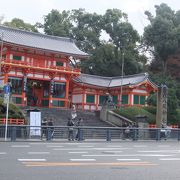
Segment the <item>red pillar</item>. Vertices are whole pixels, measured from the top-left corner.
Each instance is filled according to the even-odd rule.
[[[65,100],[65,107],[67,107],[68,109],[69,103],[69,84],[70,78],[68,77],[66,77],[66,87]]]

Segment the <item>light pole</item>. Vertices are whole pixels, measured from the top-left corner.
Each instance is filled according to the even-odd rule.
[[[2,89],[4,85],[2,74],[1,67],[2,62],[3,48],[3,40],[4,34],[2,31],[1,36],[1,41],[0,54],[0,89]]]
[[[121,89],[120,93],[121,103],[121,108],[122,106],[122,100],[123,92],[122,94],[123,86],[123,81],[124,67],[124,52],[123,47],[121,51],[122,51],[122,61],[121,74]]]
[[[4,33],[2,31],[1,38],[1,46],[0,59],[0,76],[1,74],[1,67],[2,59],[2,55],[3,51],[2,53],[3,49],[3,43]]]

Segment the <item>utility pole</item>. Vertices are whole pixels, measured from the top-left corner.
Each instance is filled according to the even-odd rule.
[[[122,100],[123,92],[122,94],[123,88],[123,82],[124,68],[124,52],[123,48],[121,49],[122,55],[122,60],[121,73],[121,89],[120,93],[121,103],[121,108],[122,106]]]
[[[1,38],[1,46],[0,59],[0,76],[2,74],[1,69],[2,58],[3,48],[3,43],[4,33],[2,31]]]

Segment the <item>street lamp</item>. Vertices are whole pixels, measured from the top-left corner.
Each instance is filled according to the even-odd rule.
[[[121,89],[120,93],[121,103],[121,108],[122,106],[122,98],[123,92],[122,94],[123,86],[123,81],[124,67],[124,52],[123,47],[121,51],[122,51],[122,60],[121,73]]]
[[[0,59],[0,76],[1,74],[1,69],[2,57],[3,47],[3,43],[4,33],[2,31],[1,38],[1,46]]]

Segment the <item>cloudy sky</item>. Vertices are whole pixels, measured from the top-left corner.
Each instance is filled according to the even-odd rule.
[[[168,4],[172,9],[176,11],[180,9],[180,0],[0,0],[0,16],[4,16],[4,21],[11,21],[14,17],[19,18],[23,20],[28,23],[34,24],[37,22],[43,22],[43,16],[48,14],[52,9],[56,9],[60,11],[65,10],[69,10],[83,8],[88,12],[95,12],[99,14],[104,14],[107,9],[117,8],[128,14],[129,21],[140,34],[143,34],[143,29],[148,23],[144,14],[144,10],[148,10],[154,13],[154,5],[158,5],[162,3]]]

